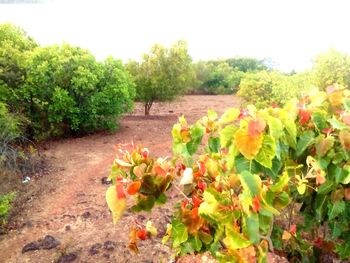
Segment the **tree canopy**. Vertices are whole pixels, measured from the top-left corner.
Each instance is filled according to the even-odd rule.
[[[326,52],[321,54],[316,57],[313,67],[313,70],[315,78],[315,85],[324,90],[331,85],[338,84],[348,88],[350,87],[350,56],[346,54],[333,49],[331,49]]]
[[[149,115],[152,104],[156,101],[170,101],[183,94],[189,89],[195,78],[195,76],[191,58],[188,53],[186,41],[178,41],[169,48],[157,44],[152,47],[149,54],[144,54],[140,62],[132,61],[128,63],[127,68],[133,76],[136,84],[137,98],[139,101],[143,102],[145,110],[145,115]]]

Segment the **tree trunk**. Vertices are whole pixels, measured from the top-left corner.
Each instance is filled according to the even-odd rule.
[[[150,110],[152,106],[153,102],[146,102],[145,105],[145,116],[149,116]]]

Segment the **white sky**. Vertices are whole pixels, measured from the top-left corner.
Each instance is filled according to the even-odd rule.
[[[179,39],[185,39],[189,47],[189,52],[194,60],[232,57],[237,55],[261,58],[269,57],[278,64],[281,70],[288,71],[293,69],[304,70],[310,66],[312,57],[332,47],[350,54],[350,1],[342,0],[314,0],[181,0],[119,0],[109,1],[98,0],[94,1],[80,0],[56,0],[45,4],[0,4],[0,22],[12,22],[22,27],[42,45],[59,44],[63,41],[89,49],[100,60],[110,54],[125,61],[129,58],[139,59],[142,53],[148,52],[151,45],[155,43],[169,45]]]

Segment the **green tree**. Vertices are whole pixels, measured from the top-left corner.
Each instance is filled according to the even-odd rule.
[[[33,39],[27,35],[25,31],[15,25],[8,23],[0,24],[0,100],[9,104],[12,110],[14,105],[18,103],[17,91],[24,82],[26,74],[26,62],[30,53],[37,45]]]
[[[331,49],[326,52],[317,56],[314,63],[313,68],[314,75],[315,79],[315,83],[320,89],[325,90],[329,86],[334,84],[338,84],[348,88],[350,87],[350,56],[344,53]]]
[[[233,68],[239,71],[246,72],[252,72],[266,70],[273,70],[266,65],[267,64],[271,64],[269,61],[261,60],[255,58],[245,57],[233,57],[235,58],[230,58],[225,61]],[[268,62],[270,63],[265,63]]]
[[[135,83],[136,84],[137,98],[140,101],[144,103],[145,115],[149,115],[151,107],[155,101],[170,101],[183,94],[189,89],[195,78],[191,57],[189,56],[186,42],[182,41],[178,41],[169,48],[165,48],[164,46],[157,44],[152,47],[150,53],[143,55],[141,62],[132,61],[127,64],[127,68],[134,77]]]
[[[196,85],[196,89],[201,92],[208,94],[231,94],[235,92],[238,87],[240,83],[241,78],[244,73],[232,68],[228,63],[221,61],[200,61],[195,65],[197,81]]]
[[[258,108],[267,107],[273,104],[282,105],[291,98],[298,97],[312,88],[312,79],[309,73],[299,73],[291,76],[285,75],[275,71],[271,72],[263,71],[245,74],[241,81],[238,95],[243,98],[246,104],[254,104]]]

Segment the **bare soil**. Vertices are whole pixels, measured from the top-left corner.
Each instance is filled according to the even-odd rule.
[[[151,116],[144,117],[142,105],[137,105],[133,113],[121,119],[119,131],[111,134],[103,133],[80,138],[68,139],[47,143],[42,152],[50,166],[50,173],[40,177],[33,177],[31,181],[22,187],[26,197],[22,202],[21,211],[14,217],[11,230],[5,235],[0,236],[0,262],[12,263],[23,262],[69,262],[73,260],[77,262],[172,262],[171,252],[167,246],[161,245],[161,237],[141,242],[139,248],[141,252],[135,255],[127,249],[129,228],[134,217],[142,221],[152,220],[162,234],[167,223],[171,220],[172,206],[177,198],[176,193],[170,193],[171,202],[167,205],[156,207],[152,213],[143,213],[135,215],[128,210],[117,225],[113,225],[104,197],[107,186],[101,183],[101,179],[109,175],[109,171],[115,154],[113,146],[120,143],[128,143],[133,142],[148,147],[154,156],[171,156],[171,128],[179,116],[185,115],[191,123],[206,113],[209,107],[221,114],[227,108],[239,105],[239,100],[232,96],[208,96],[196,95],[185,97],[173,103],[155,104],[151,110]],[[60,245],[52,249],[40,249],[22,253],[23,247],[29,243],[42,239],[49,234],[59,241]]]

